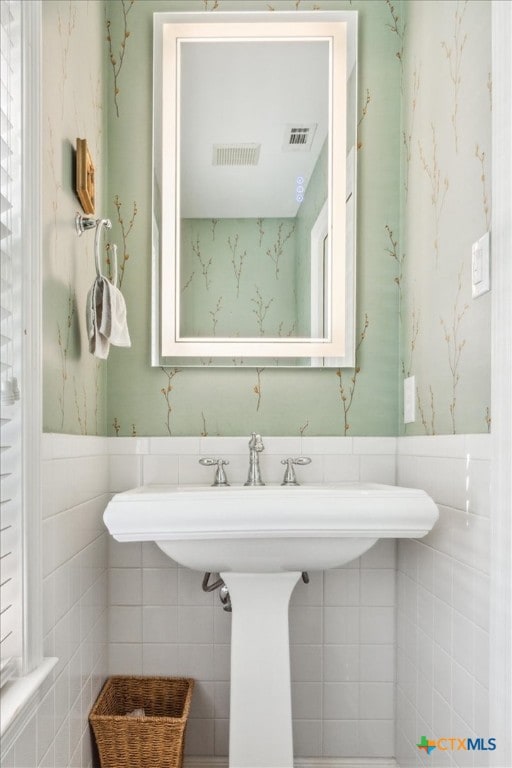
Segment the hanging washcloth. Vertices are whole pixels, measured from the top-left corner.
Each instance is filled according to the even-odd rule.
[[[97,276],[87,296],[86,313],[86,324],[89,342],[89,350],[92,354],[101,359],[106,359],[109,353],[110,343],[106,336],[101,333],[100,329],[103,320],[104,296],[108,289],[109,282],[104,276]]]
[[[100,265],[100,231],[103,225],[103,220],[98,223],[95,239],[95,248],[96,278],[87,296],[86,315],[86,321],[90,352],[100,359],[107,359],[111,344],[118,346],[132,346],[128,330],[126,308],[124,298],[115,284],[117,280],[117,245],[112,245],[114,268],[113,284],[102,275]]]
[[[101,319],[99,326],[99,332],[103,336],[114,346],[130,347],[131,343],[127,322],[127,312],[124,298],[120,290],[116,287],[117,277],[117,245],[112,245],[114,268],[113,282],[111,284],[107,279],[103,294],[103,305]]]

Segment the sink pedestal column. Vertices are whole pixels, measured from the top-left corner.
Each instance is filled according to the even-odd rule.
[[[232,606],[230,730],[229,752],[229,768],[293,768],[288,604],[293,589],[301,575],[299,571],[276,573],[221,573],[229,590]]]

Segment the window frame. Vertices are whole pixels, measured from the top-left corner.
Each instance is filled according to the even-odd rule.
[[[42,87],[42,8],[39,0],[9,0],[19,7],[21,30],[21,90],[21,149],[22,169],[21,173],[20,248],[22,300],[21,326],[23,334],[23,343],[20,363],[22,471],[22,620],[23,650],[20,675],[9,680],[0,691],[0,734],[2,738],[2,753],[6,754],[37,707],[41,687],[57,662],[57,658],[43,658],[42,581],[42,524],[41,475],[42,407],[42,289],[41,251],[42,235],[41,217],[42,109],[41,99]]]

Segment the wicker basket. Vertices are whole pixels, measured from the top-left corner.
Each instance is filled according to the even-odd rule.
[[[114,676],[108,679],[90,713],[89,720],[93,730],[100,757],[101,768],[181,768],[183,763],[184,739],[194,683],[193,679],[185,678]],[[128,717],[127,714],[138,709],[144,709],[144,716]]]

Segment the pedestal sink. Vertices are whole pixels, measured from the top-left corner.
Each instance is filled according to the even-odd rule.
[[[422,537],[430,531],[438,516],[437,507],[424,491],[377,484],[354,483],[313,485],[293,487],[267,486],[258,487],[146,486],[115,495],[103,515],[109,532],[119,541],[154,541],[170,557],[182,565],[194,569],[219,573],[228,587],[233,608],[231,666],[230,768],[293,768],[288,621],[288,604],[291,593],[302,572],[338,567],[360,556],[380,538]]]

